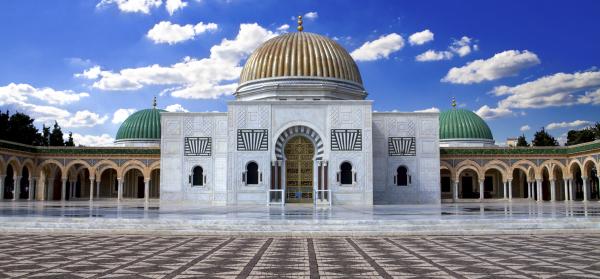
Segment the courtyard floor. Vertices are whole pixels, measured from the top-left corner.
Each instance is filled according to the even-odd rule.
[[[419,237],[352,237],[306,238],[199,236],[103,235],[37,234],[30,235],[0,234],[0,278],[24,277],[35,278],[284,278],[445,278],[600,278],[600,234],[550,235],[429,236]]]
[[[600,233],[600,201],[580,202],[537,202],[524,200],[508,202],[504,201],[477,203],[464,203],[433,205],[386,205],[367,207],[335,205],[331,207],[316,207],[309,205],[268,206],[264,205],[246,206],[205,206],[198,203],[166,202],[153,201],[147,204],[139,200],[128,200],[121,202],[112,200],[52,202],[29,201],[0,201],[0,232],[81,233],[152,234],[178,234],[248,236],[362,236],[439,235],[507,234],[524,233]]]

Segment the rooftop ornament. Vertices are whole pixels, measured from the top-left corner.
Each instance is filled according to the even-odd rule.
[[[301,32],[303,31],[303,27],[302,25],[303,23],[302,16],[298,16],[298,22],[297,20],[298,25],[297,29],[300,33]]]

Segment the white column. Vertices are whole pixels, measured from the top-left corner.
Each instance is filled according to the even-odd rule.
[[[458,181],[454,181],[452,182],[453,190],[452,188],[453,192],[453,202],[457,202],[458,200]]]
[[[34,197],[35,187],[35,183],[37,179],[32,177],[32,178],[29,179],[29,187],[28,196],[28,200],[32,201]]]
[[[484,180],[480,180],[479,183],[480,199],[482,202],[484,199]]]
[[[503,195],[505,200],[507,199],[508,189],[507,191],[508,183],[507,181],[503,183]]]
[[[512,180],[508,180],[508,197],[510,202],[512,199],[512,191],[513,193],[512,184]]]
[[[0,200],[3,200],[4,198],[4,189],[5,185],[4,187],[5,177],[7,176],[3,175],[0,175]]]
[[[569,198],[569,193],[568,189],[569,189],[568,183],[568,179],[563,179],[564,187],[563,185],[564,191],[564,200],[565,202],[569,201],[570,197]]]
[[[556,201],[556,183],[555,179],[551,179],[550,182],[551,197],[551,201],[553,202]]]
[[[582,177],[583,185],[582,184],[583,192],[583,201],[588,201],[588,184],[587,177]]]
[[[89,199],[90,197],[90,201],[93,201],[93,198],[94,194],[93,196],[94,190],[93,192],[95,181],[94,182],[95,178],[96,177],[90,177],[89,194],[90,194]]]
[[[536,186],[536,191],[537,201],[540,202],[542,201],[542,181],[543,180],[539,179],[535,181]]]
[[[67,180],[68,179],[64,178],[62,180],[61,196],[61,200],[64,201],[66,200],[66,194]]]
[[[123,179],[121,178],[117,178],[118,184],[118,196],[117,200],[120,201],[122,200],[123,196]]]
[[[13,200],[18,200],[20,195],[20,184],[21,176],[16,176],[14,177],[13,186],[14,184],[13,191]]]
[[[144,187],[144,198],[146,203],[149,202],[149,187],[150,179],[148,179],[143,182],[145,182]]]
[[[100,179],[96,181],[96,198],[99,199],[100,197],[100,183],[101,183]]]

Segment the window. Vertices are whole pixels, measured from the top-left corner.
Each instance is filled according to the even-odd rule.
[[[255,185],[259,183],[259,177],[258,164],[255,162],[251,162],[247,164],[246,169],[246,184],[250,184]]]
[[[345,162],[340,165],[340,167],[339,180],[342,185],[346,185],[353,184],[353,174],[352,167],[351,163],[347,162]]]
[[[401,166],[397,168],[397,172],[395,177],[395,181],[397,186],[407,186],[410,184],[411,180],[409,175],[408,174],[408,170],[406,167],[402,166]]]
[[[203,168],[200,166],[195,166],[193,169],[191,178],[192,186],[203,186],[205,181],[205,178],[203,174]]]

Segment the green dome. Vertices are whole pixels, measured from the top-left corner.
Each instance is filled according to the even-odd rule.
[[[450,109],[452,110],[445,111],[440,114],[440,140],[459,139],[474,139],[493,140],[492,132],[484,120],[472,111],[463,109]]]
[[[160,140],[161,134],[160,113],[166,111],[154,108],[153,108],[151,109],[146,109],[138,111],[129,116],[122,124],[119,129],[116,136],[116,142],[120,141],[139,140]]]

